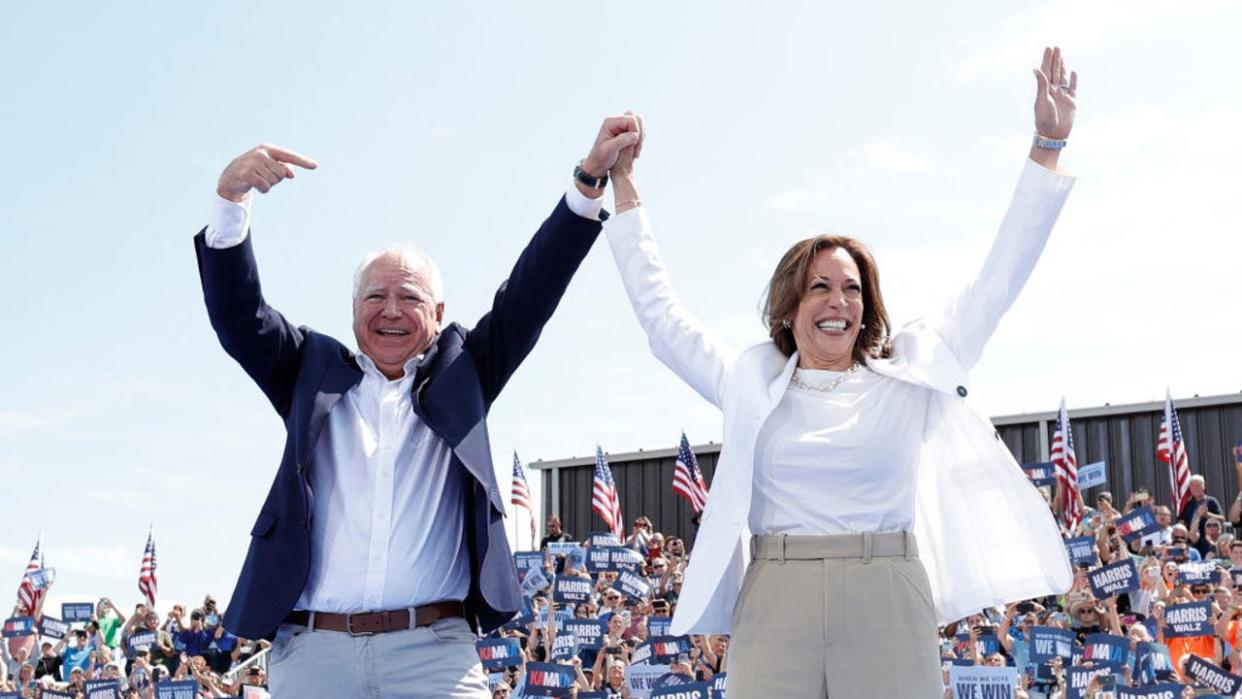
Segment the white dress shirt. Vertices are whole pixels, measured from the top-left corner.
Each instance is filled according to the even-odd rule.
[[[792,383],[762,427],[757,438],[749,524],[753,534],[838,534],[912,530],[914,520],[916,468],[931,390],[861,368],[828,394],[800,388]],[[795,376],[808,385],[826,385],[841,375],[838,371],[798,369]]]
[[[451,448],[412,411],[412,383],[419,356],[408,360],[402,378],[388,380],[364,353],[356,356],[364,377],[333,407],[313,452],[308,474],[313,493],[310,572],[296,609],[338,613],[397,609],[446,600],[464,600],[470,585],[469,557],[464,538],[464,499],[469,477],[461,468],[453,468]],[[204,237],[209,248],[223,249],[242,243],[249,233],[250,203],[238,204],[216,196]],[[598,220],[603,199],[590,199],[571,186],[566,195],[566,204],[576,215]]]

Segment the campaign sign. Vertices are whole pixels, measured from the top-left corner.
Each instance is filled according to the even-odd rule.
[[[558,576],[553,586],[553,600],[558,603],[580,603],[588,600],[594,587],[592,581],[588,578],[580,578],[569,576]]]
[[[1084,699],[1089,682],[1098,675],[1115,674],[1115,668],[1107,666],[1092,668],[1072,667],[1066,668],[1067,686],[1065,699]]]
[[[1136,565],[1130,557],[1125,560],[1099,568],[1088,573],[1088,578],[1092,591],[1096,598],[1101,600],[1139,589],[1139,579]]]
[[[130,635],[127,640],[127,644],[131,657],[139,651],[150,651],[151,646],[156,644],[158,636],[157,631],[143,630]]]
[[[34,589],[39,590],[47,589],[55,578],[55,569],[45,568],[30,572],[27,577]]]
[[[969,666],[954,666],[950,668],[949,679],[953,699],[978,699],[1006,697],[1012,697],[1017,686],[1017,669],[1013,667]]]
[[[520,589],[523,595],[528,598],[535,596],[538,592],[542,591],[550,585],[552,581],[542,568],[534,568],[529,570],[520,584]]]
[[[665,636],[669,635],[669,630],[671,626],[672,618],[667,616],[647,616],[647,627],[649,636]]]
[[[548,552],[551,556],[566,555],[578,546],[575,542],[549,542],[546,546]]]
[[[1232,579],[1235,588],[1242,588],[1242,568],[1233,568],[1230,572]]]
[[[646,599],[650,593],[650,586],[645,578],[627,570],[620,572],[614,587],[628,597],[635,600],[641,601]]]
[[[512,637],[505,638],[483,639],[476,642],[476,649],[482,664],[485,670],[499,670],[511,666],[521,666],[520,639]]]
[[[35,634],[35,623],[32,617],[23,616],[10,618],[4,621],[2,634],[3,638],[11,638],[29,636]]]
[[[524,696],[569,697],[571,687],[575,681],[575,672],[573,666],[550,663],[533,663],[527,663],[526,682]]]
[[[1046,663],[1058,657],[1067,663],[1072,660],[1076,637],[1075,633],[1069,630],[1047,627],[1036,626],[1031,629],[1031,634],[1029,660],[1033,663]]]
[[[1152,642],[1143,642],[1138,645],[1138,650],[1136,666],[1136,674],[1141,684],[1148,685],[1153,684],[1158,681],[1176,679],[1176,674],[1167,645]]]
[[[78,621],[82,621],[86,622],[90,621],[94,612],[94,605],[88,602],[86,603],[62,603],[62,617],[64,621],[70,623]]]
[[[62,620],[47,616],[45,616],[40,620],[39,629],[40,635],[50,638],[59,639],[65,638],[69,631],[70,625]]]
[[[43,699],[76,699],[76,693],[65,692],[49,689],[41,689],[39,696]],[[13,696],[21,696],[16,694]]]
[[[1218,666],[1192,654],[1187,657],[1184,666],[1185,674],[1202,686],[1211,688],[1224,695],[1232,697],[1242,688],[1242,677],[1228,672]]]
[[[589,536],[587,542],[590,547],[609,546],[620,546],[622,542],[619,536],[610,532],[592,532]]]
[[[654,690],[650,695],[650,699],[708,699],[710,695],[709,690],[710,683],[706,682],[694,683],[683,684],[679,686],[670,686]]]
[[[589,692],[584,692],[580,691],[577,695],[578,699],[610,699],[611,695],[607,691]]]
[[[603,638],[606,634],[607,626],[606,622],[593,619],[572,619],[563,623],[563,632],[574,635],[580,649],[588,649],[597,650],[601,647]]]
[[[1118,699],[1181,699],[1183,686],[1178,683],[1164,683],[1162,684],[1130,688],[1126,687],[1118,687]]]
[[[653,654],[653,646],[648,642],[644,642],[635,648],[632,652],[629,660],[630,664],[649,664]]]
[[[120,686],[118,680],[113,679],[111,680],[90,680],[85,683],[85,699],[120,699]]]
[[[631,699],[649,699],[657,681],[671,670],[670,666],[646,664],[637,665],[631,664],[625,668],[626,683],[629,688]]]
[[[1212,561],[1191,561],[1178,565],[1178,581],[1188,585],[1214,585],[1220,582],[1220,568]]]
[[[596,573],[613,570],[611,560],[611,551],[612,547],[606,546],[597,546],[587,550],[586,564],[588,572]]]
[[[22,699],[20,692],[0,692],[0,699]],[[43,696],[47,696],[46,694]]]
[[[571,568],[578,571],[582,571],[586,570],[586,559],[587,553],[586,549],[580,546],[576,546],[566,554],[566,568]]]
[[[1156,521],[1154,512],[1149,504],[1140,508],[1133,510],[1116,521],[1116,531],[1123,539],[1128,544],[1146,535],[1159,530],[1159,526]]]
[[[673,663],[679,655],[690,652],[690,640],[684,636],[663,636],[653,637],[649,636],[647,644],[651,646],[654,659],[656,663]]]
[[[196,699],[198,688],[197,680],[183,680],[181,681],[164,681],[156,684],[156,699]]]
[[[568,661],[577,656],[579,651],[579,646],[574,635],[571,633],[560,632],[554,639],[551,658],[554,661]]]
[[[1077,472],[1077,484],[1080,490],[1104,484],[1107,479],[1105,462],[1101,461],[1087,464],[1078,467]]]
[[[523,629],[534,620],[534,614],[529,604],[529,600],[523,599],[523,609],[509,621],[501,627],[505,630],[519,630]]]
[[[527,572],[533,569],[540,569],[544,566],[545,558],[544,551],[524,551],[513,554],[519,580],[520,583],[525,577]]]
[[[714,676],[712,682],[712,689],[713,699],[726,699],[726,677],[727,673],[721,673]]]
[[[1165,631],[1165,637],[1179,638],[1216,635],[1213,628],[1212,601],[1204,601],[1170,606],[1166,608],[1164,617]]]
[[[1055,473],[1053,464],[1045,462],[1039,463],[1023,464],[1022,467],[1028,477],[1036,487],[1051,487],[1055,485]]]
[[[994,632],[986,630],[979,633],[976,640],[976,651],[981,656],[990,655],[994,653],[1000,652],[1000,643]],[[968,648],[969,636],[967,632],[961,631],[956,636],[957,640]]]
[[[622,571],[623,570],[635,570],[641,567],[645,559],[643,555],[633,549],[622,547],[615,547],[610,549],[610,554],[612,570]]]
[[[1119,665],[1126,664],[1129,650],[1129,639],[1111,634],[1099,633],[1086,635],[1083,651],[1083,659],[1094,664],[1105,663],[1111,663]]]
[[[1098,555],[1095,538],[1092,536],[1083,536],[1066,539],[1064,543],[1068,553],[1071,563],[1075,565],[1084,564],[1094,566],[1098,559]]]

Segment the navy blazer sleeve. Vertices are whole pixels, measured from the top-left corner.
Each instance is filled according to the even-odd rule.
[[[513,373],[533,348],[544,326],[555,310],[570,281],[601,230],[601,222],[579,216],[570,211],[563,196],[552,213],[541,226],[519,257],[510,274],[495,294],[491,310],[481,318],[467,337],[466,347],[476,364],[486,406],[490,406]]]
[[[230,248],[214,249],[206,244],[205,229],[195,236],[194,240],[204,297],[211,324],[226,352],[238,362],[257,384],[280,415],[285,418],[289,411],[306,333],[290,323],[264,300],[259,280],[257,266],[249,236],[241,243]]]

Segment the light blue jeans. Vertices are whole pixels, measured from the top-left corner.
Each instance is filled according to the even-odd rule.
[[[450,618],[419,628],[357,637],[341,632],[310,630],[303,626],[283,625],[277,631],[269,664],[270,691],[274,699],[289,699],[315,697],[374,699],[490,699],[487,677],[482,669],[475,645],[477,638],[463,618]]]

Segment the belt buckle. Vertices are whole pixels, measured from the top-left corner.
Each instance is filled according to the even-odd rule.
[[[352,637],[356,637],[371,636],[375,635],[375,631],[360,631],[356,632],[353,628],[353,621],[354,617],[372,614],[375,612],[362,612],[358,613],[346,613],[346,633]]]

